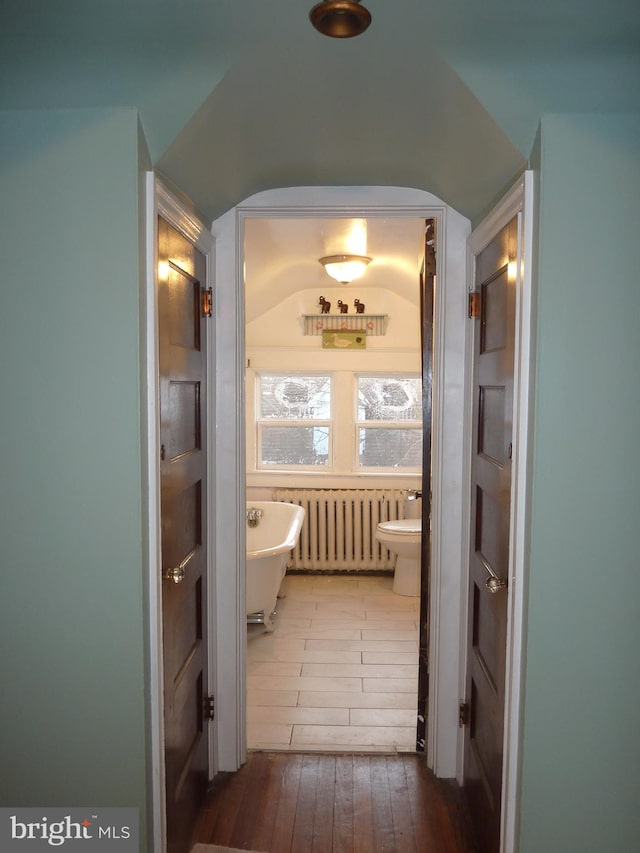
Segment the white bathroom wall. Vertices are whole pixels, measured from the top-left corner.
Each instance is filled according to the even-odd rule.
[[[312,350],[318,357],[322,357],[322,335],[304,335],[302,317],[306,314],[320,314],[319,295],[323,295],[331,304],[330,316],[339,315],[337,300],[347,302],[349,309],[347,317],[354,316],[354,299],[359,298],[365,305],[365,314],[380,314],[389,317],[386,335],[367,335],[366,352],[401,352],[413,354],[414,365],[419,369],[420,333],[419,296],[419,271],[416,270],[416,294],[415,303],[403,298],[391,290],[378,288],[368,290],[365,284],[354,282],[348,286],[302,289],[274,306],[246,326],[246,346],[248,355],[255,349],[267,348]],[[250,288],[247,293],[247,299],[251,298]]]
[[[368,372],[411,373],[419,376],[421,367],[419,297],[419,273],[416,268],[415,301],[410,301],[387,289],[367,289],[366,284],[355,282],[348,286],[304,289],[283,300],[246,325],[246,424],[247,446],[247,498],[254,500],[271,498],[273,489],[280,486],[363,488],[391,487],[420,488],[420,474],[395,474],[311,472],[307,473],[256,471],[254,442],[255,430],[255,376],[261,370],[307,370],[315,372],[325,370],[337,375],[336,389],[344,393],[344,398],[335,400],[339,411],[352,406],[350,383],[354,374]],[[331,316],[338,315],[337,303],[340,298],[350,306],[347,316],[354,316],[353,302],[356,297],[365,302],[365,314],[382,314],[388,317],[386,335],[368,335],[365,350],[344,350],[322,349],[322,335],[304,335],[303,315],[321,313],[318,301],[320,294],[332,303]],[[251,299],[251,289],[247,287],[246,298]]]

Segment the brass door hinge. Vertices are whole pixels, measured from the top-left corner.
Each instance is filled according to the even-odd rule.
[[[466,701],[459,704],[459,727],[464,727],[470,724],[470,703]]]
[[[202,291],[202,315],[208,317],[212,317],[213,305],[213,297],[212,288],[209,288]]]
[[[214,696],[207,696],[204,698],[203,709],[203,713],[204,719],[213,720],[215,717],[215,700]]]
[[[468,293],[468,318],[479,318],[481,315],[481,291],[473,291]]]

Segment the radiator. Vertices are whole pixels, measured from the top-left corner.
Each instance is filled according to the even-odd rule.
[[[365,571],[393,569],[395,557],[376,540],[375,533],[378,522],[405,517],[406,490],[396,489],[365,489],[361,490],[339,489],[276,489],[274,495],[275,500],[298,504],[304,507],[306,515],[297,547],[291,553],[286,568],[296,570]]]

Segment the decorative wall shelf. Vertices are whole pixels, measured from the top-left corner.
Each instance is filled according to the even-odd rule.
[[[343,330],[364,331],[369,336],[386,334],[389,319],[388,315],[370,314],[310,314],[302,316],[305,335],[321,335],[324,330],[337,331]]]

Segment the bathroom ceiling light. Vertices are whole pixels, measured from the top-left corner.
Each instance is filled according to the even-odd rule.
[[[323,266],[328,275],[343,284],[347,284],[363,275],[372,258],[359,255],[341,254],[320,258],[319,261]]]
[[[321,33],[333,38],[350,38],[361,34],[367,29],[371,22],[371,15],[367,9],[360,5],[360,0],[323,0],[312,8],[309,14],[309,18],[313,26]]]

